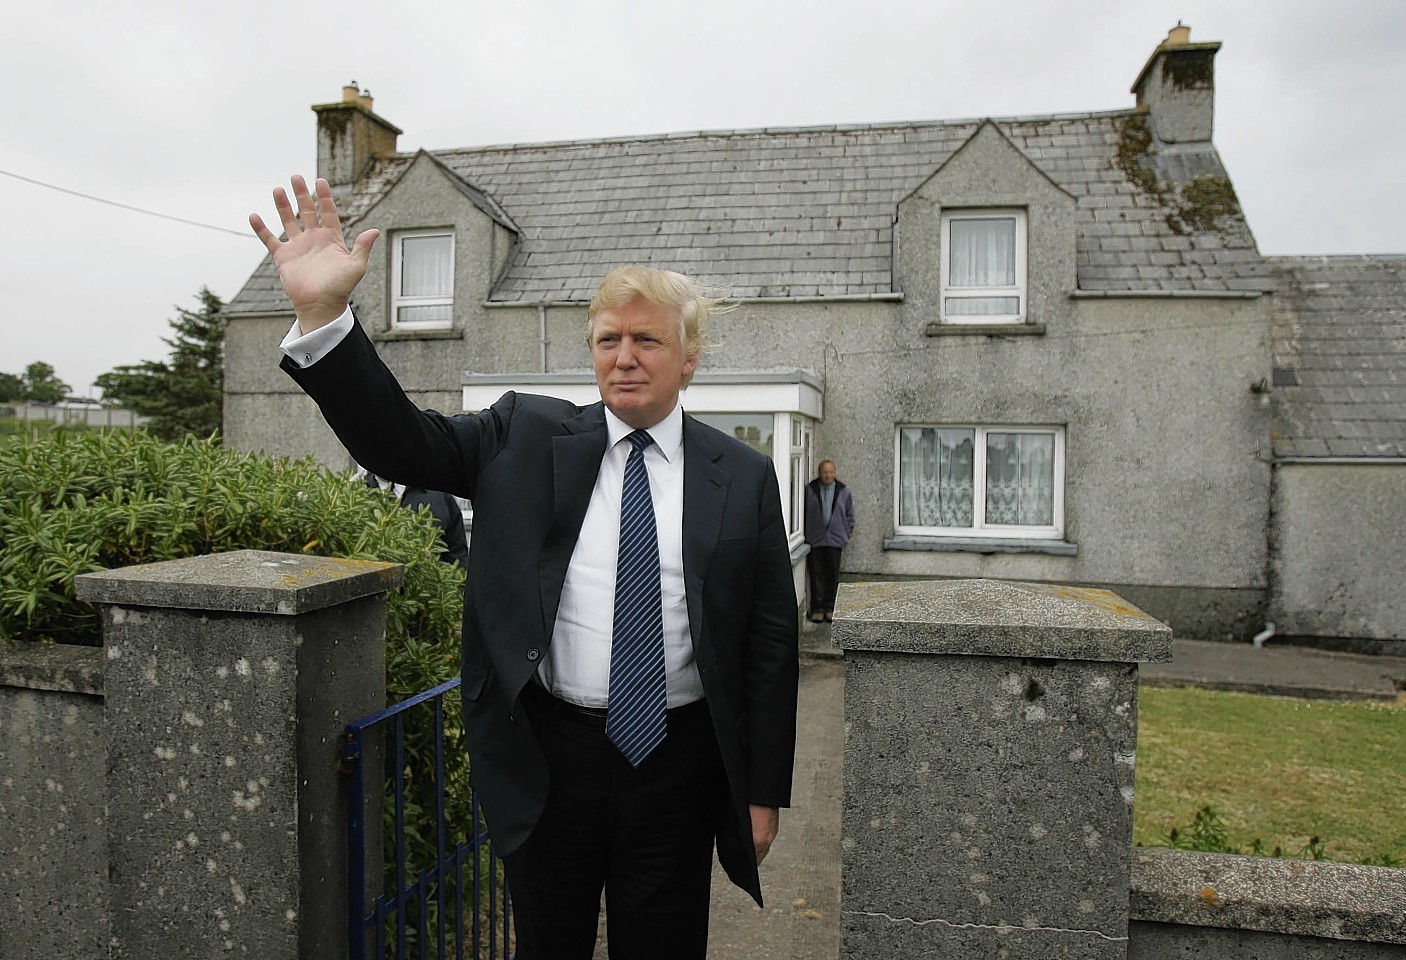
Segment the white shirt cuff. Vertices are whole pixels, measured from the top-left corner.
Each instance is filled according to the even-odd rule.
[[[305,335],[301,333],[299,323],[295,320],[289,332],[281,342],[280,348],[298,367],[308,367],[319,361],[340,343],[351,330],[354,321],[352,312],[349,306],[336,320]]]

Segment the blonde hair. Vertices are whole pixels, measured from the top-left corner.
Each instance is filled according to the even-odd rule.
[[[628,266],[614,269],[602,279],[589,305],[585,336],[588,346],[595,317],[602,311],[619,307],[638,297],[678,312],[682,328],[685,356],[695,357],[700,355],[706,345],[706,323],[716,311],[716,301],[708,297],[696,281],[680,273],[641,266]]]

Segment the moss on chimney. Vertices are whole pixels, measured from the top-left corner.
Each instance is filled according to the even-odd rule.
[[[1216,50],[1183,50],[1169,52],[1164,55],[1163,66],[1163,75],[1176,89],[1210,89],[1213,85],[1213,67]]]

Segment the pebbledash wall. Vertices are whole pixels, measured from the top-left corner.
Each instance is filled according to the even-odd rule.
[[[1406,870],[1130,849],[1138,661],[1167,656],[1167,628],[1103,590],[985,581],[845,585],[835,630],[846,651],[846,771],[844,816],[844,957],[965,956],[1238,960],[1386,960],[1406,947]],[[105,647],[0,646],[0,960],[232,956],[257,952],[263,960],[322,960],[345,955],[346,851],[337,745],[342,723],[373,711],[384,700],[384,592],[398,581],[390,565],[243,551],[88,576],[79,593],[103,607]],[[954,734],[965,716],[983,730],[989,712],[999,736]],[[959,678],[960,695],[932,682],[935,673]],[[938,790],[942,776],[983,789]],[[992,883],[1002,869],[1013,882]]]
[[[243,551],[80,576],[78,595],[102,607],[105,644],[101,648],[27,644],[0,647],[0,956],[3,960],[260,956],[265,960],[320,960],[347,955],[347,852],[344,783],[338,765],[343,725],[384,706],[384,593],[402,580],[399,567],[390,564]]]

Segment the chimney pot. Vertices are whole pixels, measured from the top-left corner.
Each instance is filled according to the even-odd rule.
[[[347,103],[354,103],[358,102],[360,92],[356,81],[352,80],[349,84],[344,85],[342,89],[342,102]]]
[[[1179,20],[1177,25],[1169,31],[1165,44],[1167,46],[1183,46],[1190,43],[1191,27],[1182,24]]]
[[[359,105],[367,111],[372,111],[373,103],[373,99],[369,89],[361,92],[358,101]]]

